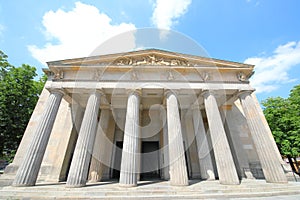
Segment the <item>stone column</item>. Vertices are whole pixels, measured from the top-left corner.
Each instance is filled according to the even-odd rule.
[[[201,112],[199,106],[194,106],[193,109],[193,123],[195,134],[196,143],[197,147],[199,162],[200,167],[201,179],[210,180],[215,180],[215,177],[214,170],[210,153],[211,149],[210,150],[205,130],[205,129]]]
[[[244,130],[242,130],[240,126],[241,126],[242,122],[241,123],[242,118],[232,105],[223,105],[220,109],[221,117],[223,121],[224,119],[224,126],[225,130],[229,137],[228,138],[229,143],[232,151],[234,162],[235,160],[237,172],[240,178],[254,179],[254,178],[250,169],[248,157],[246,152],[244,148],[243,147],[243,142],[240,135],[244,134]]]
[[[167,90],[165,96],[166,94],[167,115],[168,131],[169,153],[170,181],[171,185],[176,185],[181,186],[188,185],[188,180],[187,169],[184,151],[182,133],[181,124],[179,114],[178,102],[176,97],[171,91]]]
[[[273,146],[272,140],[269,137],[259,113],[253,100],[251,96],[251,91],[244,91],[239,96],[244,112],[251,134],[263,171],[265,178],[267,182],[278,183],[287,183],[287,179],[284,173],[284,171],[279,160],[276,152]]]
[[[212,145],[214,152],[216,164],[219,177],[219,182],[222,184],[239,184],[239,180],[236,169],[231,152],[223,125],[218,107],[216,99],[212,91],[205,91],[203,94],[204,98],[205,108],[209,126],[212,141]]]
[[[54,90],[56,91],[51,91],[49,98],[48,96],[47,104],[39,122],[32,141],[23,161],[20,166],[18,170],[14,181],[12,185],[15,186],[30,186],[35,185],[41,164],[48,142],[59,107],[63,96],[63,92],[58,90]]]
[[[103,163],[104,159],[105,153],[107,153],[105,148],[106,146],[105,144],[111,141],[108,141],[108,138],[106,138],[110,116],[110,110],[108,109],[102,109],[101,112],[95,139],[94,144],[91,161],[89,173],[89,181],[92,182],[97,182],[101,180],[102,175],[103,171],[105,163]]]
[[[140,115],[139,117],[140,96],[139,91],[130,91],[127,104],[127,108],[124,133],[123,147],[121,163],[120,180],[119,182],[121,186],[128,187],[136,186],[137,182],[139,167],[139,160],[138,156],[139,150],[140,124],[139,126],[140,119],[139,121]]]
[[[78,187],[85,186],[87,181],[88,169],[91,157],[91,153],[93,149],[94,140],[97,126],[97,121],[100,104],[100,99],[101,93],[97,91],[89,96],[89,97],[84,115],[79,133],[70,168],[67,180],[66,187]]]

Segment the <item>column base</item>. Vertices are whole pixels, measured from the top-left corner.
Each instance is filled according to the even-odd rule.
[[[232,182],[228,181],[219,181],[220,184],[225,185],[240,185],[241,182],[240,181],[236,182],[237,181],[230,181]]]
[[[36,185],[34,184],[14,184],[14,183],[10,186],[15,187],[31,187]]]
[[[94,180],[89,180],[88,183],[96,183],[100,181]]]
[[[171,186],[189,186],[189,184],[187,183],[181,183],[183,184],[179,183],[170,183]]]
[[[137,184],[125,184],[119,183],[119,186],[122,187],[128,188],[133,187],[137,187]]]
[[[67,185],[64,187],[69,188],[77,188],[84,187],[87,185],[85,184],[77,184],[79,185],[75,184],[77,185]]]
[[[266,180],[266,183],[269,183],[278,184],[276,183],[281,184],[286,184],[289,182],[284,180],[282,181],[274,181]]]

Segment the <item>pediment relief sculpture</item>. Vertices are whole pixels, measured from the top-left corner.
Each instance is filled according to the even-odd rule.
[[[190,66],[190,65],[186,59],[180,58],[175,58],[159,56],[152,54],[150,55],[148,55],[136,57],[123,57],[119,58],[113,62],[113,64],[118,65],[150,65],[155,66],[153,65],[164,66]]]

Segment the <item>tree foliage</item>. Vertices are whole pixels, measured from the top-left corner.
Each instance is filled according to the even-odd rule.
[[[273,97],[269,98],[262,102],[264,109],[264,113],[267,120],[271,129],[277,145],[280,151],[281,155],[282,155],[288,158],[291,163],[291,158],[295,159],[300,156],[300,85],[296,85],[291,91],[289,97],[285,99],[280,97]]]
[[[44,82],[41,78],[38,82],[33,78],[37,76],[35,67],[28,65],[23,64],[21,67],[15,67],[7,61],[7,56],[0,50],[0,158],[8,160],[12,159],[16,151],[26,127],[34,108],[44,84]]]

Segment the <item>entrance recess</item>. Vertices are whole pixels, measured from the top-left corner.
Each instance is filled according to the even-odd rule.
[[[141,177],[140,175],[141,180],[154,179],[158,179],[160,178],[159,163],[159,142],[157,141],[153,141],[149,142],[144,141],[146,142],[142,142],[142,155],[141,157],[142,161],[141,166]]]
[[[119,179],[120,175],[121,160],[122,156],[123,142],[124,141],[117,141],[116,144],[116,148],[114,161],[114,165],[112,177],[114,179]]]

